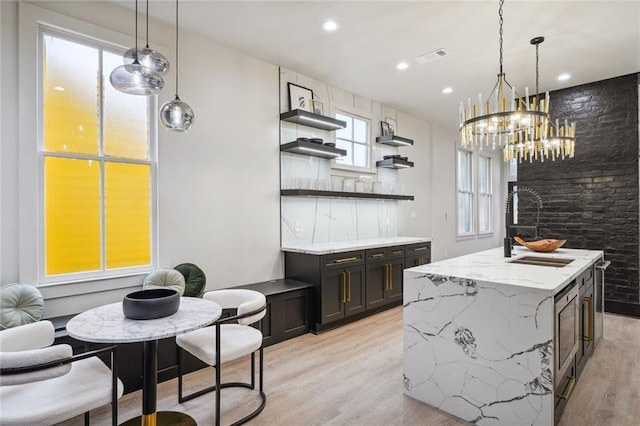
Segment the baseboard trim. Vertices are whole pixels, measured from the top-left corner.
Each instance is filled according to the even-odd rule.
[[[636,304],[625,302],[616,301],[610,300],[604,300],[604,308],[605,312],[635,317],[640,319],[640,304]]]

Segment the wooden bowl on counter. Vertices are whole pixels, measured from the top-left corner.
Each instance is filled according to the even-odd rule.
[[[567,240],[550,239],[546,239],[534,241],[527,242],[520,238],[519,236],[514,237],[515,241],[533,251],[538,252],[549,253],[554,251],[559,248],[565,244]]]

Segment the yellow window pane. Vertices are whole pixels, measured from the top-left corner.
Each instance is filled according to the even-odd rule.
[[[150,180],[150,165],[116,163],[107,162],[105,166],[105,211],[106,233],[106,268],[118,268],[142,265],[147,265],[151,263],[151,222],[150,207],[151,203]]]
[[[100,204],[100,166],[94,161],[45,157],[45,270],[47,275],[52,275],[96,270],[100,270],[101,259]]]
[[[44,142],[44,149],[48,151],[88,154],[96,154],[98,150],[99,119],[98,110],[98,50],[45,34],[44,43],[43,93],[44,112],[43,116]]]
[[[114,89],[109,82],[109,77],[112,70],[123,64],[121,55],[117,55],[107,52],[103,52],[104,88],[104,131],[104,152],[106,156],[132,159],[147,160],[149,156],[148,133],[149,124],[148,109],[148,103],[152,98],[145,96],[134,96],[125,94]]]

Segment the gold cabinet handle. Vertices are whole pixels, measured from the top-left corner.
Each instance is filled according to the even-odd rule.
[[[422,251],[427,250],[427,249],[426,245],[425,247],[421,247],[413,249],[414,252],[418,251]]]
[[[401,254],[404,252],[401,250],[395,250],[397,251],[393,251],[392,254],[395,255]]]
[[[347,276],[348,285],[347,296],[347,302],[350,302],[351,300],[351,272],[349,271],[346,272]]]
[[[389,264],[386,263],[384,266],[385,268],[385,291],[389,291]]]
[[[359,257],[355,256],[353,257],[338,259],[335,260],[334,263],[342,263],[354,261],[359,259],[357,258]]]
[[[343,284],[342,288],[343,292],[342,302],[345,303],[346,303],[346,289],[347,283],[346,272],[343,271],[341,274],[342,278],[342,284]]]
[[[568,383],[564,393],[557,396],[557,398],[567,400],[570,396],[573,390],[576,383],[576,378],[572,376],[567,378],[569,378],[569,383]]]
[[[390,292],[393,288],[393,269],[392,271],[393,265],[391,264],[389,264],[389,290]]]
[[[371,255],[371,258],[377,258],[384,257],[384,253],[378,253]]]
[[[423,259],[421,256],[419,257],[418,258],[419,265],[423,265],[424,263]]]
[[[588,318],[587,335],[580,338],[584,341],[589,342],[593,340],[593,297],[584,297],[580,300],[587,302],[588,306]]]

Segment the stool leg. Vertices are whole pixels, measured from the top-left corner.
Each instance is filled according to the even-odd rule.
[[[255,389],[255,352],[252,352],[251,355],[251,385],[250,389]]]
[[[220,420],[221,384],[221,353],[220,355],[221,347],[221,328],[219,323],[216,323],[216,363],[215,367],[216,373],[216,409],[215,422],[216,426],[220,426]]]

